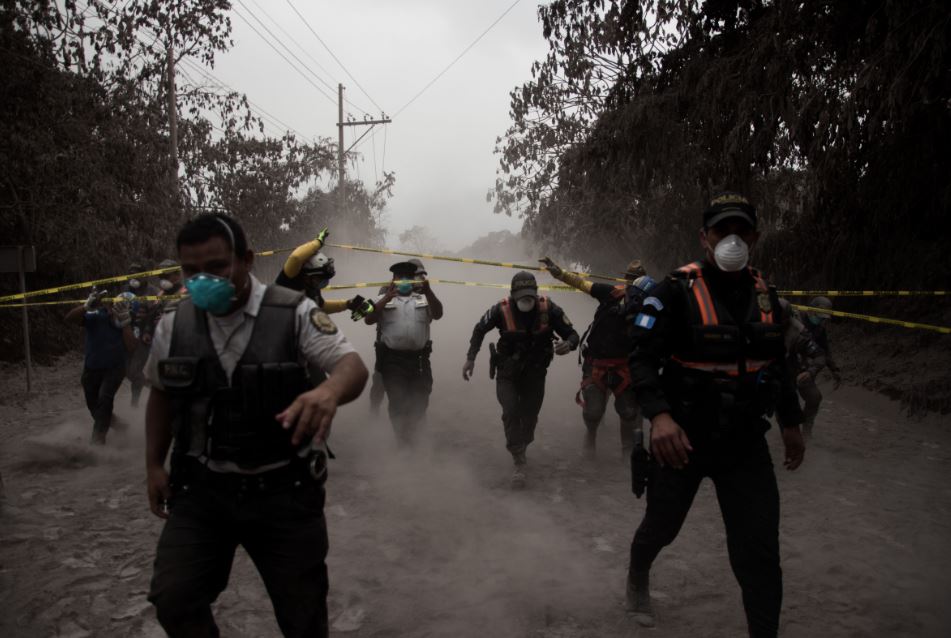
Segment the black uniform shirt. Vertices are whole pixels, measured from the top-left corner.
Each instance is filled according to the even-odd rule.
[[[287,276],[283,269],[279,273],[275,281],[277,285],[298,291],[306,292],[306,279],[303,274],[299,274],[294,278]],[[323,307],[324,300],[319,290],[314,300],[318,307]]]
[[[630,358],[632,381],[638,401],[646,418],[651,419],[658,414],[671,411],[671,406],[663,389],[661,369],[680,343],[687,343],[691,338],[691,309],[683,292],[686,281],[668,277],[651,291],[651,295],[645,300],[635,321],[633,330],[634,350]],[[734,319],[746,316],[754,290],[754,280],[746,270],[738,281],[728,279],[716,268],[704,263],[703,276],[712,296],[724,306]],[[794,426],[801,424],[802,416],[794,382],[784,361],[772,367],[780,383],[780,396],[776,407],[777,419],[781,427]]]
[[[597,359],[609,359],[622,358],[628,356],[631,350],[631,342],[629,326],[629,317],[619,308],[625,299],[624,294],[617,298],[615,285],[600,283],[594,283],[589,294],[600,302],[593,321],[592,326],[586,340],[586,356]]]
[[[485,335],[494,329],[504,330],[505,322],[501,301],[490,308],[474,327],[466,359],[474,360],[480,349]],[[573,348],[577,346],[580,340],[579,336],[561,308],[549,299],[549,323],[554,332],[563,339],[571,343]],[[534,328],[537,318],[537,306],[527,313],[518,310],[517,305],[513,302],[511,306],[514,320],[519,327],[527,332]]]

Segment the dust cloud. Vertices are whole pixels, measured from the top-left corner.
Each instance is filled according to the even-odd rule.
[[[366,395],[339,411],[330,441],[337,458],[331,462],[325,510],[330,534],[330,615],[333,635],[378,638],[391,636],[560,638],[645,635],[624,613],[624,584],[630,539],[645,505],[630,494],[629,470],[621,457],[617,418],[610,406],[600,432],[597,462],[586,461],[580,453],[584,429],[574,396],[581,378],[575,352],[553,360],[535,441],[528,450],[527,489],[510,490],[511,459],[506,450],[494,384],[487,376],[487,342],[476,363],[475,378],[465,383],[460,373],[473,324],[505,290],[435,284],[433,288],[445,305],[445,317],[432,325],[434,388],[422,443],[412,451],[398,448],[384,408],[379,417],[370,414]],[[777,470],[782,500],[781,536],[786,590],[781,634],[788,637],[873,635],[946,636],[951,625],[951,614],[941,595],[951,587],[947,533],[951,525],[951,489],[947,484],[951,439],[946,416],[911,422],[888,401],[857,388],[827,394],[803,468],[794,473]],[[129,429],[111,434],[106,448],[91,451],[85,444],[91,429],[79,386],[80,359],[74,356],[40,372],[35,396],[0,403],[0,464],[7,495],[0,514],[0,634],[14,636],[162,636],[146,597],[160,522],[149,513],[144,488],[143,411],[131,409],[126,385],[116,399],[117,413]],[[746,634],[739,591],[730,570],[715,492],[705,482],[678,540],[660,556],[652,575],[659,626],[649,635],[726,637]],[[214,608],[224,636],[279,636],[268,596],[248,556],[239,550],[229,584]],[[338,263],[335,283],[386,280],[395,257],[328,250]],[[424,260],[431,277],[508,284],[514,270]],[[596,303],[586,295],[558,292],[551,295],[581,332],[592,317]],[[340,314],[334,318],[370,366],[374,329]],[[269,282],[280,266],[278,258],[261,258],[255,268]],[[782,452],[774,430],[768,434],[775,460]],[[1,369],[0,380],[9,388],[17,371]],[[354,291],[333,291],[327,297],[347,297]]]

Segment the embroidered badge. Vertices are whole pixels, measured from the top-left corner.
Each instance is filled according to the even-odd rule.
[[[635,318],[634,322],[636,326],[648,330],[652,329],[652,328],[655,323],[656,319],[654,316],[645,314],[640,312]]]
[[[338,330],[337,327],[327,314],[318,308],[313,308],[310,313],[310,318],[311,322],[316,329],[323,334],[330,335],[336,334]]]
[[[663,311],[664,307],[663,303],[657,298],[652,296],[644,299],[643,305],[647,306],[651,306],[655,308],[659,311]]]
[[[772,311],[772,305],[768,293],[763,292],[757,295],[757,299],[760,310],[765,313],[768,313]]]

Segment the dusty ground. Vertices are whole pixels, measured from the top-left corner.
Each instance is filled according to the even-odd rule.
[[[597,464],[580,458],[581,419],[572,399],[580,376],[573,354],[554,362],[536,442],[530,449],[529,489],[514,493],[508,489],[510,462],[504,450],[499,412],[481,353],[473,383],[462,382],[460,371],[471,324],[501,293],[458,288],[437,290],[447,303],[447,318],[434,330],[436,389],[430,411],[428,444],[412,455],[395,450],[388,422],[369,417],[365,397],[340,412],[331,441],[339,458],[333,462],[326,509],[331,536],[331,617],[335,636],[493,636],[504,637],[635,636],[740,636],[745,632],[739,592],[728,566],[723,529],[711,485],[705,484],[677,542],[661,555],[654,573],[659,626],[653,630],[636,629],[624,616],[623,588],[629,542],[644,506],[630,494],[628,472],[620,459],[615,415],[607,415]],[[907,420],[894,404],[865,390],[844,388],[828,395],[801,471],[780,472],[785,597],[782,624],[783,636],[950,636],[951,539],[951,433],[948,417]],[[0,636],[161,636],[145,598],[160,521],[149,514],[144,492],[142,414],[129,408],[128,387],[123,387],[116,405],[129,431],[113,434],[104,450],[86,446],[91,424],[80,399],[78,357],[37,371],[39,392],[25,399],[19,369],[0,369],[6,397],[0,407],[0,466],[7,495],[0,516]],[[240,552],[229,587],[215,609],[225,636],[277,636],[269,601],[248,558]],[[593,312],[594,302],[579,295],[556,296],[581,329]],[[433,276],[505,280],[509,273],[430,269]],[[371,330],[341,321],[364,355],[370,353]],[[778,458],[778,434],[768,434]]]

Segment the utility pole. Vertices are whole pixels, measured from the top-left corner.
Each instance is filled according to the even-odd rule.
[[[379,124],[389,124],[392,120],[382,113],[381,118],[376,120],[371,119],[344,121],[344,101],[343,94],[344,88],[343,84],[338,84],[338,197],[339,201],[338,208],[338,214],[342,214],[346,203],[345,190],[345,153],[355,146],[372,128]],[[359,137],[350,148],[344,149],[344,130],[345,126],[369,126],[370,128]]]
[[[177,182],[178,170],[178,139],[177,116],[177,98],[175,80],[175,63],[174,50],[170,39],[167,50],[167,86],[168,112],[170,139],[170,146],[172,173],[173,177]]]
[[[338,82],[338,186],[338,216],[342,215],[344,210],[346,200],[345,191],[345,171],[344,148],[344,137],[343,96],[344,86]]]

